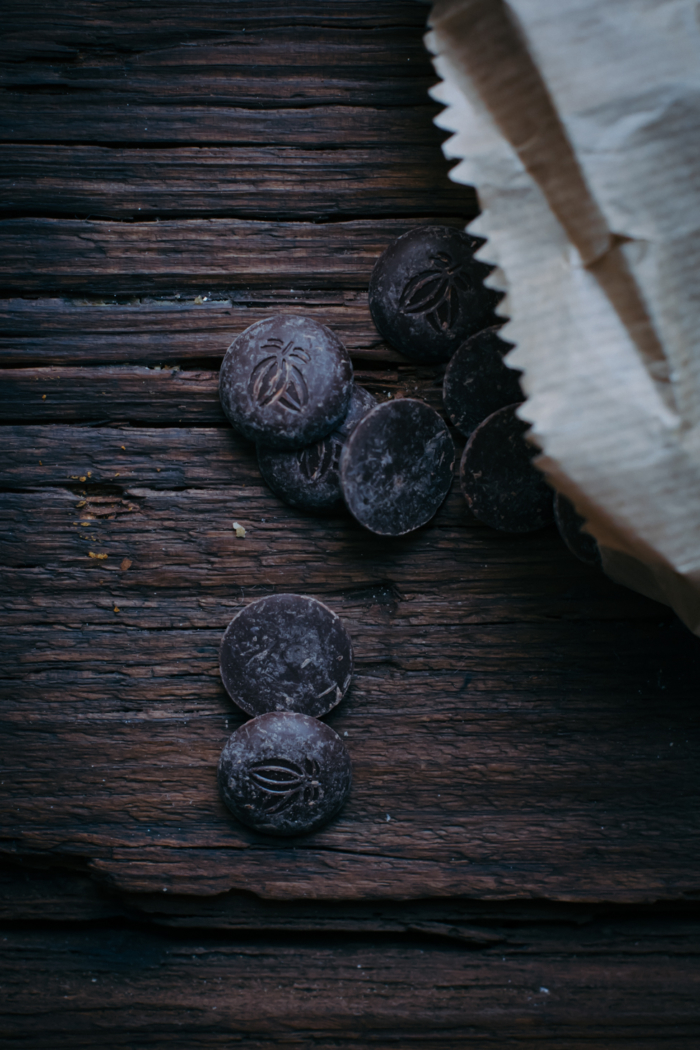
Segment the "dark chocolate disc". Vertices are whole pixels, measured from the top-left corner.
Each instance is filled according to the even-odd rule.
[[[571,553],[584,563],[592,566],[601,567],[602,563],[598,544],[594,536],[587,532],[581,531],[586,521],[577,511],[569,499],[561,493],[556,493],[554,500],[554,512],[555,520],[560,536]]]
[[[326,823],[343,805],[351,788],[351,762],[347,751],[337,733],[323,723],[306,715],[290,712],[264,714],[244,724],[230,737],[221,754],[218,770],[219,787],[225,804],[243,822],[259,831],[277,835],[291,835],[307,833]]]
[[[352,644],[340,618],[322,603],[311,597],[292,594],[279,594],[260,599],[247,606],[234,617],[224,634],[220,649],[220,667],[223,683],[232,700],[247,713],[253,715],[276,711],[293,711],[316,717],[324,715],[338,704],[350,685],[353,667]]]
[[[499,336],[497,327],[491,327],[476,334],[459,347],[447,365],[443,387],[443,401],[448,417],[453,425],[467,437],[488,416],[500,408],[523,400],[518,371],[510,368],[503,362],[503,357],[513,346]]]
[[[307,510],[322,510],[331,508],[343,502],[339,474],[339,461],[342,448],[347,438],[361,418],[376,405],[376,399],[365,389],[354,384],[348,414],[338,428],[313,444],[294,451],[278,451],[259,444],[257,450],[259,467],[262,477],[275,494],[292,507]]]
[[[415,360],[428,363],[448,360],[457,348],[474,333],[496,322],[494,308],[501,294],[484,287],[483,281],[491,268],[473,259],[474,252],[481,242],[460,230],[442,226],[420,226],[397,238],[385,251],[375,265],[369,284],[369,306],[375,325],[382,336],[400,352]]]
[[[551,522],[553,514],[553,495],[543,476],[531,462],[538,450],[524,439],[530,425],[516,417],[517,403],[500,409],[489,416],[474,430],[465,448],[460,469],[462,490],[473,514],[481,521],[495,529],[515,533],[523,533],[537,530]]]
[[[219,395],[223,409],[232,424],[244,437],[282,449],[301,448],[328,434],[342,421],[348,410],[352,387],[352,364],[344,346],[331,330],[312,319],[296,315],[278,315],[260,321],[248,328],[233,341],[224,358],[219,378]]]
[[[373,532],[385,536],[400,536],[422,526],[434,516],[448,492],[452,481],[455,453],[454,444],[445,423],[435,411],[423,402],[411,399],[402,399],[378,405],[359,422],[343,448],[340,463],[341,483],[346,504],[359,523]]]

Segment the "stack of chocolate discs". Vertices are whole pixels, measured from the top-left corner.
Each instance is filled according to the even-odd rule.
[[[337,467],[342,443],[355,422],[375,403],[373,397],[354,384],[352,365],[347,350],[331,330],[313,319],[297,315],[278,315],[264,319],[249,327],[234,340],[224,357],[219,380],[219,395],[223,409],[237,433],[256,443],[262,476],[278,496],[296,508],[321,511],[334,506],[341,498]]]
[[[380,536],[398,536],[406,534],[427,523],[434,515],[448,493],[452,481],[455,456],[454,443],[444,422],[431,407],[418,400],[402,399],[377,406],[357,426],[344,447],[340,462],[340,475],[343,494],[349,510],[361,525]]]
[[[481,242],[454,228],[422,225],[406,233],[390,244],[375,265],[369,288],[370,309],[377,328],[391,346],[409,358],[422,363],[448,362],[443,384],[443,402],[449,420],[468,440],[460,466],[461,488],[475,517],[496,529],[514,533],[531,532],[548,524],[553,518],[552,493],[540,472],[531,464],[536,451],[523,437],[528,427],[515,413],[523,399],[518,372],[505,365],[504,356],[512,346],[500,338],[495,309],[500,296],[482,283],[490,268],[474,259],[474,252]],[[581,531],[583,521],[564,497],[558,497],[553,514],[566,546],[588,564],[599,564],[599,551],[592,537]]]
[[[351,788],[351,762],[347,751],[338,734],[319,720],[339,703],[350,686],[353,668],[352,643],[340,619],[322,603],[310,597],[282,593],[255,601],[236,615],[223,635],[220,651],[221,679],[231,699],[252,718],[231,735],[221,754],[218,770],[219,789],[226,806],[244,823],[261,832],[276,835],[296,835],[314,831],[333,817],[343,805]]]
[[[559,494],[554,497],[543,476],[531,462],[537,451],[524,437],[529,425],[518,417],[517,410],[523,399],[517,371],[508,368],[503,359],[511,346],[499,336],[496,326],[475,335],[458,349],[446,368],[443,389],[443,400],[450,422],[468,438],[460,464],[460,484],[467,503],[477,519],[495,529],[512,533],[524,533],[537,530],[555,521],[562,539],[572,553],[586,564],[600,566],[600,555],[594,538],[582,530],[584,522],[567,499]]]
[[[421,226],[408,231],[389,245],[375,265],[369,284],[369,306],[375,325],[382,336],[403,355],[422,363],[446,362],[465,340],[495,321],[494,310],[500,295],[485,287],[483,282],[490,268],[474,259],[474,252],[481,242],[462,231],[445,226]]]
[[[313,511],[323,511],[336,508],[343,502],[339,471],[340,456],[345,442],[361,419],[376,405],[376,400],[367,390],[353,383],[348,411],[343,421],[332,431],[312,444],[294,451],[280,451],[263,444],[258,444],[257,451],[258,463],[262,477],[273,492],[289,505],[298,509]]]
[[[454,459],[454,446],[447,427],[437,413],[424,403],[407,399],[378,406],[373,396],[354,383],[350,358],[341,342],[328,328],[311,319],[295,315],[280,315],[257,322],[236,338],[226,353],[220,374],[219,391],[222,407],[237,432],[256,443],[260,472],[272,491],[296,509],[321,512],[346,504],[360,524],[380,535],[399,536],[422,526],[435,514],[450,488]]]
[[[311,319],[295,315],[278,315],[258,321],[238,336],[227,350],[220,372],[219,393],[222,406],[234,428],[246,438],[279,450],[295,450],[310,444],[330,433],[346,416],[350,404],[353,378],[352,364],[344,346],[331,330]]]
[[[239,335],[228,349],[221,369],[219,389],[222,406],[236,431],[256,443],[260,472],[272,491],[293,508],[320,513],[345,505],[360,524],[379,536],[398,537],[425,525],[436,513],[450,489],[455,456],[453,440],[442,418],[424,402],[404,397],[378,406],[371,394],[354,383],[352,365],[345,347],[328,327],[300,315],[277,315],[257,322]],[[527,426],[515,413],[523,398],[517,374],[503,362],[508,346],[499,336],[495,308],[500,295],[483,284],[489,268],[473,258],[480,241],[452,227],[421,226],[397,238],[378,259],[369,282],[369,306],[377,328],[392,346],[411,359],[425,363],[447,362],[443,391],[444,405],[451,423],[469,439],[459,469],[462,489],[474,516],[494,528],[517,534],[546,526],[553,519],[552,492],[531,461],[536,451],[523,439]],[[587,541],[569,540],[562,530],[567,546],[587,561],[596,556]],[[576,519],[557,513],[557,526],[576,532]]]

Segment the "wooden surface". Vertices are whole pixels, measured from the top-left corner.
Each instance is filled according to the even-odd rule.
[[[476,212],[475,194],[449,183],[426,90],[434,78],[421,41],[426,8],[409,0],[135,4],[5,4],[0,135],[6,143],[0,163],[0,404],[3,630],[0,920],[0,1032],[9,1045],[33,1047],[271,1047],[289,1043],[322,1047],[695,1047],[699,1036],[699,644],[665,608],[615,585],[570,557],[552,528],[523,538],[497,534],[473,520],[456,486],[432,524],[403,540],[378,541],[343,514],[316,519],[285,508],[263,485],[251,451],[228,428],[216,396],[217,368],[232,337],[258,318],[283,310],[306,313],[332,326],[351,350],[358,380],[381,399],[416,395],[441,408],[441,370],[412,365],[380,340],[367,310],[367,283],[375,259],[392,237],[422,222],[463,226]],[[226,737],[241,721],[219,682],[216,648],[226,623],[248,600],[277,591],[311,592],[342,615],[354,640],[357,672],[349,695],[328,719],[349,745],[355,777],[351,798],[338,820],[312,836],[280,842],[238,826],[218,801],[214,767]]]

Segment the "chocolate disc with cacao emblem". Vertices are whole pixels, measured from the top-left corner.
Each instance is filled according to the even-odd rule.
[[[555,520],[560,536],[571,553],[585,564],[601,568],[602,566],[600,551],[595,537],[589,533],[582,531],[586,521],[576,510],[572,502],[561,493],[556,493],[554,501],[554,512]]]
[[[312,319],[296,315],[278,315],[258,321],[236,338],[227,351],[222,364],[219,382],[219,394],[222,406],[233,427],[248,439],[280,449],[294,449],[303,447],[330,433],[344,418],[348,410],[352,388],[352,364],[344,346],[331,330]]]
[[[330,509],[343,502],[339,473],[339,459],[345,441],[356,425],[376,404],[376,399],[362,387],[354,384],[348,414],[340,425],[330,434],[305,448],[293,451],[278,451],[262,445],[257,447],[258,463],[262,477],[275,494],[290,506],[300,509],[314,511]]]
[[[484,287],[483,281],[490,271],[490,267],[472,258],[481,241],[457,229],[441,226],[422,226],[409,231],[395,240],[385,251],[375,265],[369,284],[369,307],[378,332],[396,349],[414,360],[427,363],[447,361],[458,347],[473,334],[496,322],[494,310],[501,294]]]
[[[251,716],[276,711],[293,711],[317,717],[325,715],[340,702],[350,685],[353,667],[353,654],[351,641],[339,617],[323,604],[312,597],[292,594],[279,594],[259,599],[241,610],[233,619],[224,633],[220,649],[220,670],[223,683],[232,700]]]
[[[401,399],[379,405],[366,415],[357,425],[344,446],[340,462],[340,474],[343,493],[348,508],[359,523],[379,536],[399,536],[419,528],[432,518],[446,497],[452,481],[455,453],[453,441],[443,420],[429,405],[413,399]]]
[[[352,774],[349,755],[338,735],[325,724],[303,714],[284,712],[261,715],[244,724],[230,737],[221,754],[218,770],[219,789],[226,806],[243,822],[259,831],[275,835],[293,835],[311,832],[331,819],[343,805],[350,791]]]
[[[515,415],[518,403],[502,408],[488,416],[473,432],[465,448],[460,465],[461,487],[472,513],[481,521],[495,529],[515,533],[523,533],[538,530],[551,522],[553,515],[553,494],[542,474],[531,462],[538,450],[524,439],[529,425]]]
[[[503,357],[513,346],[499,336],[497,327],[491,327],[478,333],[457,349],[446,368],[443,386],[443,402],[450,421],[467,438],[485,418],[500,408],[524,400],[519,380],[520,373],[504,364]]]

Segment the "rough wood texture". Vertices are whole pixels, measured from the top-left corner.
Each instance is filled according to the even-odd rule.
[[[699,1021],[698,922],[677,931],[650,921],[617,922],[584,931],[533,928],[478,951],[409,937],[397,942],[346,936],[339,945],[337,939],[307,935],[301,945],[280,937],[225,939],[204,932],[166,937],[155,932],[107,927],[94,931],[8,931],[0,947],[4,958],[5,1038],[35,1047],[92,1047],[98,1031],[100,1044],[109,1047],[207,1047],[239,1045],[257,1050],[277,1044],[283,1032],[283,1045],[351,1048],[370,1045],[384,1050],[401,1044],[455,1050],[471,1043],[494,1050],[511,1045],[577,1050],[594,1046],[631,1045],[645,1049],[690,1047]]]
[[[143,150],[96,147],[20,145],[0,153],[0,214],[19,213],[29,210],[50,215],[82,215],[145,219],[165,215],[294,219],[307,218],[320,219],[393,215],[425,215],[426,197],[431,197],[433,210],[463,216],[470,203],[470,193],[448,181],[445,172],[434,169],[434,149],[388,148],[376,156],[377,150],[339,150],[329,151],[270,148],[167,148],[145,156]]]
[[[641,901],[692,892],[696,884],[697,722],[695,692],[699,647],[690,635],[670,626],[664,610],[612,585],[571,558],[552,531],[507,541],[471,520],[456,489],[431,526],[401,542],[373,541],[348,518],[308,519],[286,508],[263,488],[250,449],[222,431],[70,430],[71,445],[49,447],[36,427],[15,429],[7,446],[8,482],[25,490],[6,495],[3,554],[13,626],[3,640],[7,673],[4,736],[13,741],[8,813],[20,827],[4,834],[6,850],[81,858],[100,878],[132,890],[212,894],[239,887],[272,897],[392,897],[457,894]],[[220,632],[244,601],[273,589],[318,593],[345,619],[355,641],[357,674],[350,696],[328,719],[347,739],[357,771],[351,801],[335,825],[297,843],[272,845],[232,822],[217,799],[214,766],[227,735],[241,720],[224,695],[216,668]],[[62,761],[47,784],[41,771],[48,739],[60,742]],[[34,624],[33,605],[62,610],[47,640],[47,623]],[[234,518],[248,529],[241,541],[230,526]],[[614,630],[590,617],[616,618]],[[32,708],[31,732],[22,712]]]
[[[6,93],[5,104],[0,110],[0,134],[6,142],[67,142],[137,144],[145,146],[156,144],[276,145],[333,148],[340,138],[345,146],[428,145],[437,150],[443,137],[430,122],[441,107],[431,105],[382,109],[354,106],[331,106],[319,108],[285,108],[282,119],[279,111],[248,109],[231,106],[206,106],[195,101],[188,105],[174,103],[153,105],[131,103],[120,107],[108,96],[97,102],[91,92],[81,99],[78,117],[68,109],[64,98],[32,91],[27,96],[15,91]],[[72,106],[79,101],[69,95]]]
[[[420,39],[426,11],[414,2],[345,3],[341,5],[295,4],[280,7],[279,3],[213,3],[204,11],[182,1],[172,4],[151,4],[137,12],[135,4],[85,3],[48,12],[44,3],[4,6],[4,88],[0,102],[0,135],[7,140],[23,142],[218,143],[329,147],[346,146],[427,145],[436,147],[441,137],[430,121],[440,108],[430,104],[425,91],[435,77]]]
[[[355,359],[406,364],[406,359],[383,343],[370,318],[366,291],[321,290],[313,291],[269,289],[236,291],[230,297],[189,294],[189,298],[147,300],[124,304],[77,302],[61,299],[0,299],[0,363],[4,365],[40,365],[129,363],[150,365],[207,359],[219,362],[233,338],[250,325],[272,313],[297,312],[315,318],[335,330]]]
[[[392,26],[349,36],[345,28],[306,26],[298,38],[290,62],[288,28],[269,28],[231,32],[217,40],[188,41],[170,46],[163,40],[154,40],[150,47],[128,47],[123,40],[113,50],[105,41],[98,46],[50,48],[48,56],[35,53],[42,47],[35,36],[31,49],[19,54],[20,61],[5,63],[0,77],[0,85],[9,96],[50,88],[53,93],[104,94],[119,106],[173,102],[192,105],[206,98],[207,104],[257,109],[306,106],[345,105],[380,107],[426,105],[428,89],[436,78],[421,40],[409,29]]]
[[[420,39],[427,7],[412,0],[149,2],[10,0],[3,8],[0,138],[5,140],[0,248],[0,449],[2,564],[0,850],[7,863],[0,876],[0,1031],[7,1044],[40,1047],[359,1047],[486,1048],[696,1047],[698,1038],[699,644],[663,609],[574,561],[552,529],[524,537],[501,536],[474,522],[456,487],[432,525],[400,541],[378,541],[341,514],[317,519],[290,511],[263,487],[251,448],[234,438],[216,402],[216,370],[227,345],[250,323],[279,310],[307,313],[335,328],[353,355],[358,379],[379,397],[418,396],[440,407],[441,370],[411,366],[378,338],[367,309],[366,281],[388,240],[422,221],[461,225],[475,213],[475,196],[449,185],[426,87],[434,78]],[[287,590],[317,594],[347,621],[356,647],[357,674],[349,695],[331,717],[356,763],[354,792],[339,819],[313,836],[283,843],[239,827],[217,799],[214,770],[221,744],[239,721],[217,674],[217,641],[234,612],[258,595]]]
[[[218,396],[218,372],[210,370],[181,370],[179,366],[165,367],[122,366],[85,367],[44,367],[32,369],[13,369],[6,372],[0,394],[0,411],[6,422],[32,419],[38,421],[117,421],[121,422],[227,424]],[[423,398],[437,410],[441,408],[441,378],[434,370],[403,364],[393,369],[354,370],[357,381],[382,399],[408,396]],[[217,356],[222,356],[233,335],[229,332]]]
[[[219,37],[233,31],[286,28],[290,47],[298,48],[300,32],[311,26],[324,26],[367,31],[388,27],[413,27],[413,42],[419,40],[425,25],[426,11],[411,0],[347,0],[341,5],[326,5],[314,0],[290,0],[281,6],[278,0],[238,0],[234,6],[227,0],[213,0],[199,10],[185,0],[151,0],[147,6],[130,3],[117,8],[111,0],[77,0],[69,5],[55,5],[48,13],[43,0],[6,0],[3,6],[6,33],[11,45],[9,52],[16,55],[15,43],[24,40],[31,53],[44,54],[50,40],[76,46],[81,43],[97,47],[110,43],[133,47]]]
[[[253,222],[221,219],[156,221],[139,224],[29,218],[0,220],[0,289],[31,292],[76,291],[143,295],[150,290],[164,289],[254,287],[366,289],[375,260],[391,240],[420,222],[416,220],[351,221],[326,225],[303,222]],[[435,216],[434,221],[457,226],[464,224],[450,216]]]
[[[112,1047],[193,1047],[301,1045],[327,1048],[410,1045],[432,1048],[531,1046],[563,1050],[631,1045],[645,1049],[692,1047],[698,1027],[699,937],[697,908],[621,908],[464,900],[343,902],[267,901],[233,893],[206,900],[162,894],[121,895],[101,888],[83,875],[8,867],[0,878],[0,915],[16,922],[4,931],[0,951],[6,1009],[2,1033],[36,1047],[91,1046],[98,1031],[101,1045]],[[19,919],[35,923],[28,933],[16,927]],[[52,927],[46,920],[60,917],[63,923]]]

